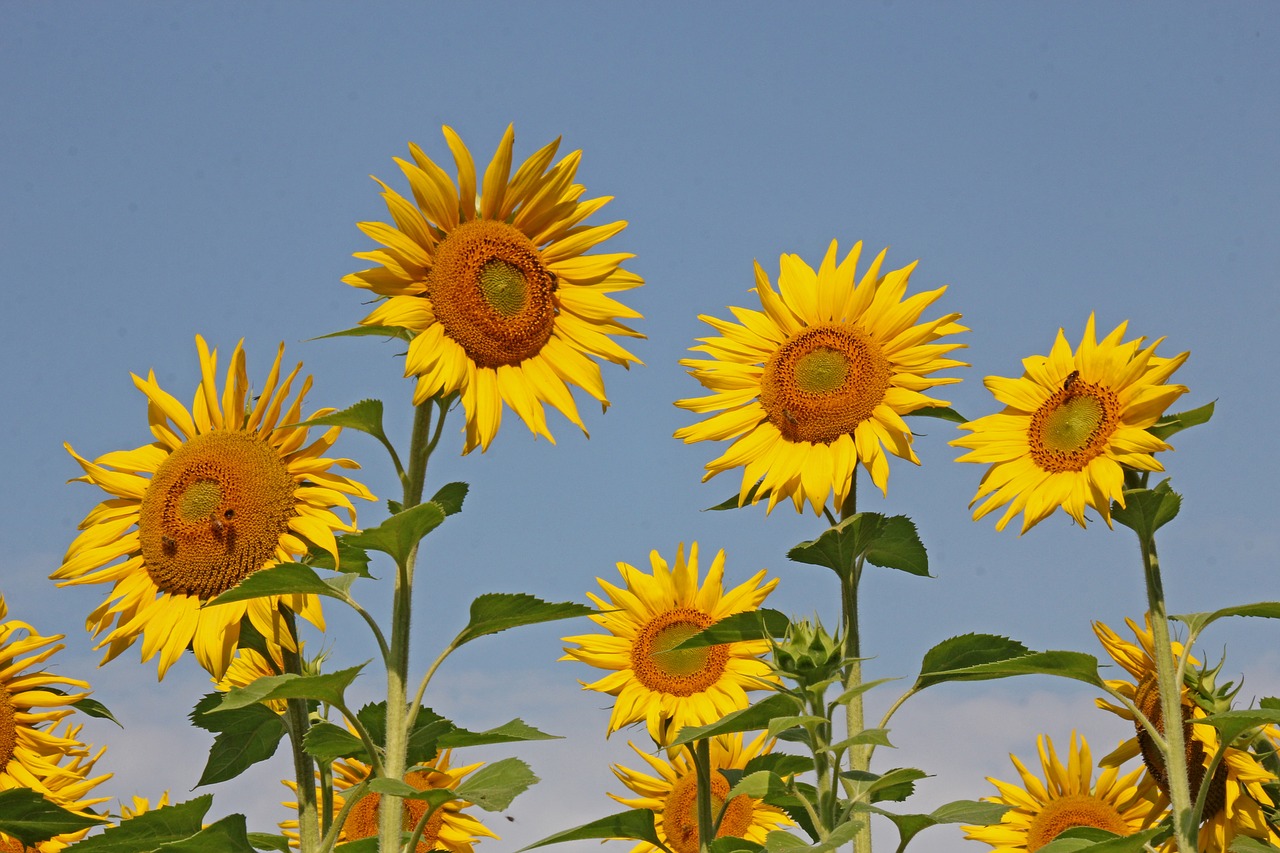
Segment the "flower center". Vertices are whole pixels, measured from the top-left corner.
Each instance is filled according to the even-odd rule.
[[[287,532],[289,519],[296,515],[293,490],[297,486],[276,449],[252,433],[218,431],[198,435],[172,453],[157,470],[141,500],[138,523],[140,547],[148,575],[162,592],[209,599],[223,592],[274,560],[281,535]]]
[[[0,833],[0,853],[26,853],[32,848],[27,848],[15,839]]]
[[[426,294],[435,315],[449,337],[461,346],[476,365],[487,368],[515,365],[540,352],[552,334],[558,310],[554,295],[557,285],[556,276],[545,265],[534,243],[516,227],[492,220],[473,220],[457,226],[436,249],[434,264],[426,279]]]
[[[697,853],[699,846],[699,834],[697,816],[697,791],[696,774],[691,770],[674,784],[665,801],[662,817],[662,827],[670,848],[676,853]],[[754,810],[752,800],[744,794],[734,797],[725,809],[725,798],[731,787],[722,773],[717,770],[712,773],[711,811],[713,819],[724,809],[724,814],[715,837],[745,837],[752,824]]]
[[[761,382],[760,402],[769,420],[790,442],[829,443],[846,434],[851,435],[859,424],[869,419],[883,400],[892,380],[893,369],[877,342],[855,325],[823,324],[807,328],[784,343],[766,362]]]
[[[15,752],[17,740],[17,732],[15,712],[8,689],[0,684],[0,772],[4,771]]]
[[[1107,387],[1077,379],[1067,383],[1037,409],[1032,416],[1028,431],[1029,446],[1032,459],[1043,470],[1051,472],[1080,471],[1092,460],[1103,453],[1111,436],[1119,424],[1120,403],[1116,395]]]
[[[644,686],[655,692],[684,697],[704,691],[719,680],[727,665],[728,647],[724,644],[677,651],[670,651],[686,639],[712,624],[711,616],[692,608],[677,608],[658,615],[644,625],[633,643],[631,654],[631,664],[636,677]]]
[[[1192,738],[1192,726],[1188,707],[1184,701],[1182,708],[1185,751],[1192,800],[1198,797],[1200,788],[1204,780],[1206,755],[1203,745]],[[1134,704],[1153,724],[1162,735],[1165,730],[1157,679],[1155,673],[1149,673],[1139,683],[1135,691]],[[1135,721],[1135,727],[1143,760],[1150,774],[1164,794],[1169,795],[1168,776],[1163,756],[1142,725]],[[1205,819],[1213,817],[1226,805],[1227,765],[1223,762],[1218,767],[1210,783],[1203,814]]]
[[[1131,834],[1128,825],[1113,806],[1091,794],[1077,793],[1055,799],[1046,804],[1032,820],[1027,831],[1026,853],[1032,853],[1047,844],[1064,831],[1073,827],[1095,827],[1123,836]]]
[[[362,798],[350,811],[343,826],[343,833],[347,841],[376,837],[379,832],[379,809],[381,798],[379,794],[369,794]],[[445,808],[441,805],[428,820],[416,849],[416,853],[430,853],[439,847],[439,833],[444,820]],[[426,801],[403,799],[402,830],[411,833],[428,809]],[[418,790],[426,790],[433,787],[429,772],[416,771],[405,774],[404,781]]]

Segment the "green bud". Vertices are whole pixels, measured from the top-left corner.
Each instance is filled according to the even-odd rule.
[[[793,621],[784,640],[774,645],[773,653],[775,670],[783,676],[795,681],[802,687],[807,687],[829,680],[838,674],[842,658],[842,642],[829,634],[815,617],[813,624],[807,620]]]

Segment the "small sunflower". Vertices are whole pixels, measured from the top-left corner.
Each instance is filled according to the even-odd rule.
[[[252,409],[243,349],[236,345],[221,394],[216,379],[217,356],[196,336],[202,378],[190,411],[158,386],[153,370],[146,379],[133,375],[134,384],[148,398],[148,416],[155,441],[136,449],[109,453],[91,462],[66,447],[87,473],[78,480],[98,485],[112,496],[89,512],[54,577],[62,585],[113,583],[108,599],[88,616],[87,627],[97,635],[108,632],[97,648],[107,647],[104,664],[142,637],[142,660],[158,655],[160,678],[189,646],[202,666],[218,679],[225,673],[239,638],[241,619],[247,615],[254,627],[271,642],[292,646],[277,607],[287,607],[318,626],[323,624],[318,598],[301,595],[272,596],[210,607],[205,604],[258,570],[308,553],[308,542],[336,555],[335,530],[354,530],[354,509],[347,495],[373,499],[366,487],[329,469],[357,467],[351,460],[324,458],[341,430],[334,426],[309,443],[300,409],[312,382],[307,376],[292,403],[287,401],[302,364],[280,381],[283,344]],[[344,521],[332,510],[342,506],[352,520]]]
[[[78,741],[81,726],[67,723],[61,733],[50,732],[51,737],[57,744],[42,764],[43,776],[21,779],[19,774],[9,774],[16,762],[12,760],[0,778],[0,790],[18,787],[31,788],[64,809],[85,816],[96,816],[90,809],[95,805],[105,802],[110,798],[91,796],[92,789],[112,777],[110,773],[91,777],[94,766],[105,751],[105,746],[94,753],[92,748]],[[30,847],[25,847],[12,837],[0,833],[0,853],[58,853],[86,836],[91,829],[85,829],[59,835]]]
[[[608,408],[597,358],[626,367],[640,361],[609,336],[644,337],[618,321],[641,316],[608,295],[643,285],[642,278],[619,267],[631,253],[584,254],[626,227],[626,221],[590,226],[581,223],[611,200],[607,197],[578,201],[586,188],[573,182],[582,152],[573,152],[552,166],[559,142],[558,138],[528,158],[511,178],[514,131],[509,125],[479,187],[472,155],[452,127],[442,128],[457,168],[458,185],[415,144],[409,146],[413,162],[395,159],[409,181],[414,203],[379,181],[394,224],[364,221],[358,227],[384,248],[354,255],[378,266],[346,276],[342,281],[388,298],[361,323],[402,328],[413,333],[405,365],[406,376],[416,376],[415,405],[436,396],[460,393],[466,416],[465,452],[487,448],[497,433],[504,402],[536,433],[555,443],[546,423],[544,404],[549,404],[586,432],[569,387],[577,386]]]
[[[796,255],[782,255],[776,293],[758,262],[755,266],[756,289],[763,311],[730,307],[739,324],[704,315],[700,317],[722,336],[703,338],[692,350],[711,357],[681,361],[712,395],[677,401],[676,406],[698,413],[720,412],[701,422],[678,430],[674,436],[688,443],[706,440],[734,440],[724,454],[706,465],[704,481],[731,468],[744,467],[738,505],[767,498],[767,511],[788,497],[801,512],[806,501],[819,514],[832,492],[839,507],[851,491],[857,464],[861,462],[877,487],[886,492],[889,469],[885,451],[919,465],[912,447],[912,432],[901,417],[922,408],[949,405],[922,392],[960,379],[931,377],[930,373],[964,364],[944,356],[964,344],[934,341],[965,330],[954,313],[916,325],[922,312],[945,293],[946,287],[904,298],[914,264],[881,275],[882,251],[857,283],[854,278],[861,242],[837,265],[837,243],[833,240],[817,272]]]
[[[120,817],[122,821],[134,818],[153,810],[165,807],[170,805],[169,793],[166,789],[153,807],[148,798],[136,796],[131,797],[131,804],[126,806],[121,800]]]
[[[481,837],[500,838],[478,820],[462,811],[471,803],[455,799],[447,802],[432,813],[416,849],[418,853],[443,850],[449,853],[473,853],[473,846]],[[435,789],[454,789],[471,773],[482,766],[483,762],[456,768],[450,766],[451,750],[443,750],[429,763],[404,775],[404,781],[419,791]],[[339,841],[353,841],[378,836],[380,794],[370,793],[361,798],[348,813],[339,835]],[[332,764],[335,816],[345,805],[344,793],[369,778],[371,767],[355,759],[339,759]],[[403,825],[406,832],[413,830],[429,808],[425,801],[405,799],[403,803]],[[279,823],[296,847],[298,839],[298,823],[297,818]],[[283,780],[283,784],[297,792],[297,784],[292,780]],[[297,802],[285,802],[283,806],[296,810]]]
[[[650,755],[630,744],[632,748],[658,775],[650,775],[618,765],[611,767],[616,777],[639,796],[630,798],[609,794],[612,799],[632,808],[654,810],[657,835],[675,853],[697,853],[699,846],[699,830],[697,820],[697,785],[696,772],[687,747],[678,749],[670,759]],[[755,798],[740,794],[725,802],[731,786],[722,770],[743,770],[751,759],[771,751],[773,743],[762,733],[744,746],[742,733],[711,738],[709,743],[712,768],[712,816],[724,811],[716,837],[737,837],[763,844],[769,832],[793,823],[784,812]],[[631,853],[658,853],[659,849],[648,842],[640,842],[632,848]]]
[[[1198,842],[1200,853],[1226,853],[1237,834],[1262,839],[1280,848],[1280,832],[1268,822],[1264,809],[1276,805],[1263,786],[1277,780],[1249,751],[1228,747],[1214,775],[1209,779]],[[1137,644],[1127,642],[1103,623],[1094,623],[1094,631],[1110,656],[1130,673],[1134,681],[1108,680],[1106,684],[1134,703],[1161,733],[1164,729],[1153,651],[1154,641],[1149,622],[1144,629],[1128,618],[1125,622],[1136,637]],[[1197,798],[1213,755],[1221,748],[1218,732],[1213,726],[1195,722],[1208,715],[1193,699],[1190,688],[1183,686],[1182,704],[1187,766],[1192,797]],[[1149,736],[1126,707],[1098,698],[1097,705],[1135,723],[1135,735],[1102,760],[1102,764],[1118,764],[1140,755],[1156,785],[1167,795],[1167,774],[1163,758]],[[1180,643],[1170,643],[1176,658],[1184,652]],[[1188,664],[1198,663],[1194,657],[1188,657]]]
[[[675,652],[668,651],[701,630],[730,615],[756,609],[779,582],[776,578],[764,583],[765,569],[729,592],[723,592],[724,552],[718,551],[700,588],[698,581],[698,544],[693,542],[686,560],[683,543],[678,547],[674,569],[655,550],[649,555],[653,574],[645,574],[625,562],[616,564],[626,585],[621,588],[597,578],[609,601],[588,593],[601,612],[589,617],[608,632],[563,638],[579,647],[566,649],[564,660],[575,660],[614,672],[584,688],[616,696],[607,733],[644,719],[651,737],[662,746],[672,741],[682,727],[705,725],[748,705],[745,690],[766,688],[776,679],[762,657],[769,649],[767,641],[737,642]]]
[[[1164,470],[1153,454],[1171,447],[1147,431],[1187,388],[1181,385],[1164,384],[1190,354],[1185,352],[1171,358],[1158,357],[1155,352],[1163,338],[1144,348],[1144,338],[1123,342],[1128,323],[1122,323],[1101,341],[1096,340],[1095,319],[1091,313],[1079,349],[1073,352],[1061,328],[1049,355],[1024,358],[1022,378],[986,377],[985,384],[1005,410],[959,426],[973,433],[950,443],[970,450],[957,461],[990,464],[970,505],[983,501],[973,514],[974,521],[1008,504],[995,529],[1002,530],[1014,515],[1023,512],[1023,533],[1061,507],[1083,528],[1085,507],[1093,507],[1110,526],[1110,502],[1123,506],[1123,469],[1156,472]]]
[[[1073,732],[1067,766],[1062,764],[1050,739],[1042,735],[1036,738],[1044,779],[1031,772],[1015,755],[1010,757],[1022,780],[1022,785],[987,778],[998,789],[998,796],[983,798],[989,801],[1010,806],[999,823],[986,826],[965,826],[966,838],[986,843],[1002,853],[1032,853],[1050,842],[1065,830],[1075,827],[1095,827],[1122,836],[1131,835],[1156,823],[1161,818],[1155,786],[1140,768],[1120,777],[1117,767],[1104,767],[1096,782],[1092,782],[1093,764],[1087,741]]]
[[[260,678],[279,675],[285,672],[279,647],[270,646],[274,659],[269,659],[253,649],[238,647],[222,679],[213,679],[216,687],[219,691],[229,691],[233,688],[247,686]],[[266,706],[279,715],[286,713],[288,705],[287,700],[273,699],[265,702]],[[301,653],[301,643],[299,643],[299,653]]]

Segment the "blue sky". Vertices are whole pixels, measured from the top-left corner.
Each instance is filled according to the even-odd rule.
[[[834,577],[784,560],[787,548],[822,531],[818,520],[786,510],[701,513],[734,490],[727,476],[701,486],[701,467],[720,450],[670,438],[690,417],[671,403],[701,390],[676,362],[707,328],[696,317],[749,302],[754,258],[776,279],[779,254],[794,251],[816,265],[830,240],[888,249],[894,268],[920,258],[913,288],[950,287],[935,311],[960,311],[971,330],[952,404],[971,418],[994,410],[981,377],[1019,374],[1021,357],[1047,351],[1059,326],[1077,343],[1088,313],[1193,354],[1177,377],[1190,388],[1185,407],[1218,401],[1213,424],[1179,436],[1165,462],[1185,500],[1182,516],[1160,538],[1170,608],[1178,613],[1277,596],[1273,474],[1280,240],[1279,9],[1267,4],[812,3],[808,4],[119,4],[0,4],[0,251],[7,332],[0,340],[9,487],[0,495],[1,589],[14,617],[68,636],[59,671],[88,678],[127,728],[91,723],[115,796],[185,793],[198,777],[206,741],[184,718],[208,684],[189,657],[160,684],[132,651],[100,671],[82,622],[106,589],[54,590],[47,579],[99,492],[65,480],[79,472],[61,442],[89,456],[146,443],[145,403],[127,376],[154,368],[163,387],[188,400],[197,382],[194,334],[228,351],[242,336],[259,382],[279,341],[316,376],[315,407],[381,397],[396,435],[408,432],[410,390],[393,346],[371,340],[307,341],[362,318],[364,294],[339,282],[370,244],[354,223],[386,218],[372,173],[404,189],[393,162],[411,139],[447,163],[440,125],[454,126],[483,165],[511,122],[520,158],[557,136],[584,153],[579,178],[591,194],[616,196],[596,221],[631,221],[610,243],[648,283],[626,300],[645,316],[634,351],[646,364],[628,372],[606,365],[610,412],[586,412],[590,441],[556,419],[554,447],[508,417],[491,451],[460,458],[461,437],[452,429],[430,477],[472,483],[466,511],[432,536],[415,619],[418,666],[464,623],[468,601],[483,591],[527,591],[551,600],[579,599],[620,560],[639,564],[690,539],[727,552],[731,583],[766,567],[783,579],[772,606],[834,620]],[[1084,532],[1057,516],[1023,537],[968,518],[980,468],[953,464],[951,425],[924,421],[916,444],[924,465],[894,464],[885,500],[864,488],[863,509],[912,516],[930,551],[934,580],[877,572],[865,582],[863,619],[870,677],[911,676],[932,644],[967,630],[1008,634],[1034,647],[1097,651],[1089,620],[1118,624],[1144,607],[1135,542],[1096,523]],[[576,688],[592,671],[555,660],[573,626],[539,628],[478,641],[441,672],[432,705],[473,729],[518,716],[569,739],[522,751],[545,781],[517,802],[484,849],[503,851],[614,810],[608,762],[624,756],[625,735],[605,742],[606,701]],[[1038,679],[934,688],[900,715],[881,767],[914,764],[936,775],[921,785],[919,807],[990,793],[984,775],[1010,776],[1007,753],[1032,754],[1040,730],[1064,742],[1074,726],[1108,749],[1126,733],[1072,686]],[[1280,693],[1276,626],[1244,622],[1209,633],[1209,658],[1229,644],[1228,672],[1246,676],[1245,696]],[[216,792],[215,812],[248,811],[256,829],[272,827],[288,765],[283,758]],[[391,473],[374,442],[353,434],[340,442],[379,496],[393,494]],[[375,654],[359,625],[330,608],[332,659],[349,666]],[[962,843],[955,829],[931,829],[912,849],[949,851]],[[386,603],[386,589],[370,585],[361,595],[374,609]]]

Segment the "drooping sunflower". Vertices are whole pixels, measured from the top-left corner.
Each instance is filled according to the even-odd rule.
[[[472,815],[462,812],[472,804],[455,798],[439,807],[430,817],[416,849],[417,853],[444,850],[454,853],[473,853],[473,846],[483,837],[500,838]],[[444,750],[422,768],[407,773],[403,781],[420,791],[435,789],[454,789],[471,773],[482,766],[483,762],[456,768],[450,766],[451,750]],[[339,836],[339,841],[353,841],[378,836],[380,794],[370,793],[361,798],[348,813]],[[339,759],[332,764],[335,815],[345,806],[344,792],[368,779],[371,771],[369,765],[355,759]],[[405,799],[403,803],[403,825],[406,833],[414,828],[429,808],[425,801]],[[298,839],[298,823],[297,818],[279,823],[282,830],[296,846]],[[292,780],[283,780],[283,784],[297,793],[297,783]],[[285,807],[296,810],[297,802],[285,802]]]
[[[617,778],[638,796],[630,798],[609,794],[612,799],[632,808],[654,810],[655,828],[660,839],[675,853],[697,853],[699,846],[699,829],[697,821],[697,782],[695,768],[687,747],[678,748],[670,758],[654,756],[628,744],[658,775],[651,775],[616,764],[611,768]],[[731,786],[722,770],[743,770],[751,759],[771,751],[773,745],[762,732],[744,746],[742,733],[710,738],[712,805],[713,816],[724,810],[716,837],[739,837],[763,844],[769,832],[794,823],[783,811],[754,798],[741,794],[725,802]],[[659,848],[643,840],[632,848],[631,853],[658,853]]]
[[[964,826],[966,838],[987,843],[1001,853],[1033,853],[1071,827],[1095,827],[1125,837],[1153,825],[1160,820],[1159,793],[1140,767],[1120,777],[1117,767],[1103,767],[1096,783],[1092,781],[1093,763],[1087,741],[1073,732],[1066,767],[1061,762],[1050,739],[1042,735],[1036,739],[1043,773],[1043,781],[1014,755],[1010,757],[1022,780],[1022,785],[987,778],[998,789],[998,796],[983,798],[989,801],[1010,806],[999,823],[986,826]]]
[[[837,264],[837,243],[833,240],[817,272],[796,255],[782,255],[776,293],[758,262],[755,266],[756,290],[763,310],[730,307],[739,324],[701,315],[721,336],[704,338],[691,350],[711,357],[680,361],[712,395],[676,401],[677,406],[700,414],[720,412],[674,433],[687,443],[706,440],[734,440],[724,454],[707,464],[704,480],[735,467],[744,467],[738,505],[767,498],[767,511],[788,497],[802,513],[806,502],[819,514],[833,491],[837,507],[848,497],[859,461],[882,492],[886,490],[889,470],[886,452],[918,464],[912,445],[912,432],[901,417],[926,407],[949,405],[924,393],[933,387],[961,380],[930,376],[937,371],[964,365],[945,356],[964,344],[936,340],[968,329],[958,324],[959,313],[917,324],[922,312],[945,293],[946,287],[904,298],[914,264],[882,274],[883,251],[855,284],[855,270],[862,246],[860,242]]]
[[[1079,348],[1074,353],[1061,328],[1049,355],[1024,358],[1022,378],[988,376],[984,383],[1005,410],[959,426],[973,434],[952,441],[951,445],[971,450],[957,461],[989,464],[971,506],[982,501],[972,516],[976,520],[1001,507],[1008,506],[995,528],[1001,531],[1012,517],[1023,512],[1023,533],[1061,507],[1083,528],[1085,507],[1093,507],[1110,526],[1110,505],[1113,500],[1123,506],[1123,469],[1159,472],[1164,469],[1152,454],[1172,448],[1148,431],[1187,387],[1165,383],[1190,354],[1185,352],[1169,359],[1155,355],[1162,338],[1144,347],[1145,338],[1123,341],[1128,323],[1122,323],[1101,341],[1096,340],[1095,319],[1091,313]]]
[[[582,152],[576,150],[552,166],[559,144],[558,138],[530,156],[511,177],[514,130],[509,125],[478,187],[472,155],[453,128],[442,128],[457,168],[457,184],[414,143],[409,145],[413,163],[396,158],[412,189],[413,203],[379,181],[394,224],[364,221],[358,227],[384,248],[354,255],[378,266],[346,276],[342,281],[388,298],[361,323],[402,328],[412,333],[404,375],[416,377],[415,405],[438,395],[460,394],[466,417],[465,452],[487,448],[497,433],[504,402],[536,433],[555,443],[546,423],[544,404],[549,404],[586,432],[569,386],[577,386],[608,408],[603,382],[595,357],[626,367],[641,362],[609,336],[644,337],[619,321],[641,316],[608,295],[643,285],[643,279],[619,266],[631,253],[584,254],[626,227],[625,220],[592,226],[581,223],[611,200],[607,197],[578,201],[586,188],[573,182]]]
[[[37,778],[31,776],[19,782],[19,774],[0,773],[0,790],[16,787],[30,787],[60,807],[79,815],[94,816],[90,809],[110,798],[92,796],[92,789],[111,778],[112,773],[90,776],[96,763],[105,751],[105,746],[96,751],[79,741],[81,725],[73,725],[67,722],[61,733],[50,731],[51,739],[57,743],[40,769],[45,772]],[[58,853],[86,836],[91,829],[87,828],[73,832],[64,833],[30,847],[25,847],[12,837],[0,832],[0,853]],[[11,760],[7,769],[12,769],[16,762]]]
[[[764,583],[765,569],[725,594],[723,583],[725,552],[718,551],[701,586],[698,581],[698,544],[693,542],[686,557],[683,543],[678,548],[673,568],[656,551],[650,552],[651,575],[623,562],[616,564],[625,584],[622,588],[597,578],[609,600],[587,593],[602,612],[589,617],[610,633],[564,637],[564,642],[577,644],[561,660],[577,660],[613,673],[582,687],[616,696],[607,734],[643,719],[653,740],[662,746],[672,741],[682,727],[708,724],[749,704],[745,691],[769,687],[776,679],[761,657],[769,650],[767,641],[744,641],[673,652],[668,650],[728,615],[757,609],[778,582],[776,578]]]
[[[1228,746],[1217,769],[1209,780],[1198,840],[1200,853],[1226,853],[1237,834],[1262,839],[1280,848],[1280,829],[1269,823],[1264,809],[1276,805],[1263,786],[1277,780],[1250,751]],[[1149,621],[1144,628],[1128,618],[1126,622],[1138,641],[1130,644],[1104,623],[1094,623],[1095,633],[1110,656],[1133,676],[1133,681],[1109,680],[1105,683],[1135,704],[1162,733],[1164,729],[1153,651],[1154,641]],[[1195,722],[1208,715],[1193,698],[1190,688],[1183,685],[1182,708],[1188,775],[1193,799],[1198,796],[1212,758],[1220,748],[1219,732],[1213,726]],[[1135,723],[1135,735],[1101,760],[1105,764],[1118,764],[1140,755],[1156,785],[1167,795],[1167,771],[1158,749],[1127,707],[1097,698],[1097,705]],[[1174,658],[1183,655],[1182,644],[1171,641]],[[1194,657],[1188,657],[1188,665],[1198,664]]]
[[[318,626],[323,624],[318,598],[300,595],[268,596],[248,601],[206,607],[206,603],[258,570],[308,553],[308,542],[336,555],[335,530],[354,530],[354,509],[348,495],[373,499],[366,487],[330,469],[359,467],[351,460],[324,458],[341,430],[333,426],[308,444],[308,429],[302,426],[301,405],[312,383],[307,376],[292,403],[288,399],[302,364],[281,381],[282,344],[264,386],[252,406],[243,350],[237,343],[220,393],[216,376],[217,354],[197,335],[201,379],[190,411],[159,387],[153,370],[145,380],[133,374],[134,385],[146,396],[153,442],[132,450],[109,453],[91,462],[66,447],[86,472],[79,480],[98,485],[112,496],[90,511],[54,577],[61,585],[113,583],[108,599],[88,616],[87,627],[97,635],[107,632],[97,648],[108,647],[103,664],[142,638],[142,661],[158,655],[160,678],[189,646],[200,664],[217,679],[224,674],[237,643],[243,616],[272,643],[294,646],[277,608],[287,607]],[[351,521],[343,521],[333,510],[344,508]]]

